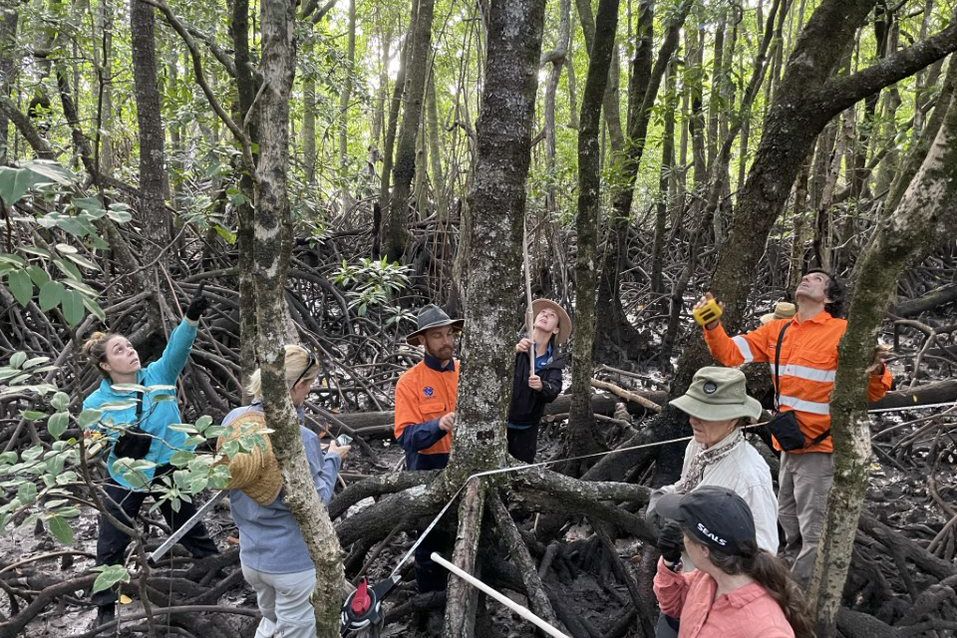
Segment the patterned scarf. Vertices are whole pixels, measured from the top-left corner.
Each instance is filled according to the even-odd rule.
[[[723,459],[739,445],[746,442],[739,427],[735,427],[731,434],[714,446],[701,450],[692,458],[687,472],[675,485],[676,494],[684,494],[690,492],[699,485],[707,468]]]

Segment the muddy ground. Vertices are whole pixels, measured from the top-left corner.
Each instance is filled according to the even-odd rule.
[[[955,419],[946,415],[938,419],[942,427],[930,430],[897,465],[875,457],[870,479],[867,509],[872,515],[925,546],[949,519],[929,495],[926,456],[934,440],[957,451],[957,443],[949,430]],[[627,611],[631,603],[626,587],[598,568],[590,569],[588,564],[576,566],[580,569],[562,603],[578,616],[587,618],[600,633],[609,630]],[[87,593],[79,591],[44,610],[22,634],[38,638],[57,638],[82,635],[90,626],[96,611],[84,601]],[[96,523],[89,510],[75,524],[76,542],[73,549],[86,553],[64,568],[56,557],[32,564],[28,567],[64,581],[81,574],[92,566],[96,540]],[[43,531],[20,528],[0,539],[0,560],[5,564],[57,551],[63,548]],[[481,635],[520,638],[534,635],[530,625],[493,600],[487,603],[488,615],[480,622]],[[388,573],[413,542],[413,534],[399,534],[371,565],[369,575],[374,580]],[[236,530],[229,516],[227,501],[223,501],[206,523],[221,550],[235,548]],[[936,474],[936,490],[947,503],[957,503],[957,478],[954,471],[955,455],[946,456]],[[386,627],[385,636],[429,636],[427,615],[410,615]],[[255,600],[250,588],[243,583],[227,591],[216,604],[256,610]],[[562,422],[543,424],[539,459],[554,458],[563,427]],[[369,441],[383,466],[394,467],[401,464],[402,451],[394,444],[382,439]],[[875,415],[872,432],[878,432],[890,426],[929,415],[928,410]],[[371,463],[355,449],[344,470],[360,474],[371,473]],[[256,620],[243,616],[229,617],[238,637],[253,636]],[[390,599],[390,604],[403,604],[414,592],[412,572]],[[571,542],[591,535],[591,530],[580,521],[563,529],[565,541]],[[637,541],[625,538],[616,542],[617,553],[627,561],[641,549]],[[120,606],[120,616],[140,612],[141,607],[133,590],[131,602]],[[0,594],[0,613],[8,617],[11,612],[9,598]],[[897,439],[927,425],[927,421],[896,431]],[[529,529],[534,523],[534,516],[528,515],[519,523]],[[160,629],[157,636],[180,635],[174,630]],[[523,596],[508,593],[515,601],[525,604]],[[141,635],[124,628],[117,635]],[[634,567],[629,565],[633,576],[638,577]]]

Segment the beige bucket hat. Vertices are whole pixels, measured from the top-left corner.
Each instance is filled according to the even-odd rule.
[[[216,447],[217,451],[230,441],[258,434],[263,435],[264,445],[256,445],[248,452],[241,452],[228,461],[230,473],[229,489],[237,489],[242,491],[259,504],[264,506],[273,503],[278,497],[283,485],[283,479],[267,433],[264,414],[257,412],[249,412],[230,423],[228,432],[218,439]]]
[[[563,345],[568,339],[573,329],[573,325],[569,315],[562,306],[553,300],[545,299],[537,299],[532,301],[532,310],[535,317],[545,308],[550,308],[558,315],[559,321],[559,331],[556,337],[557,345]]]
[[[696,372],[687,393],[669,402],[674,406],[693,417],[710,421],[721,421],[744,417],[756,419],[760,416],[762,409],[760,402],[747,395],[745,374],[738,369],[718,367],[704,367]]]
[[[766,324],[772,321],[791,318],[795,315],[797,310],[795,304],[781,301],[775,304],[774,311],[763,315],[759,318],[760,324]]]

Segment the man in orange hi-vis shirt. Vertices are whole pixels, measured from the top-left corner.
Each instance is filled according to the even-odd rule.
[[[799,583],[806,586],[812,574],[826,509],[827,497],[833,482],[833,444],[830,434],[830,402],[838,365],[838,347],[848,324],[842,317],[844,291],[840,282],[830,274],[821,270],[810,270],[802,278],[794,294],[798,311],[794,317],[774,320],[747,334],[729,337],[718,320],[705,325],[704,338],[713,356],[723,365],[734,366],[754,362],[769,362],[773,379],[778,341],[781,345],[778,396],[779,412],[793,411],[805,443],[804,447],[782,452],[779,473],[779,521],[785,533],[785,544],[781,555],[792,564],[792,573]],[[885,350],[878,349],[873,363],[868,369],[868,399],[877,401],[891,388],[893,377],[884,362]],[[699,307],[714,297],[708,292],[695,307]],[[774,439],[775,448],[782,450],[779,441]]]
[[[417,317],[417,329],[406,337],[410,345],[425,347],[424,359],[400,376],[395,389],[395,413],[394,436],[405,451],[406,467],[410,470],[444,469],[448,463],[455,417],[459,376],[458,362],[454,359],[455,339],[462,329],[465,320],[453,320],[437,306],[430,304],[421,309]],[[445,589],[446,572],[429,558],[432,552],[442,550],[449,539],[436,527],[415,551],[416,577],[420,592]]]

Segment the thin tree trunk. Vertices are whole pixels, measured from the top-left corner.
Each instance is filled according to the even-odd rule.
[[[677,106],[677,65],[672,61],[668,66],[666,82],[666,96],[664,104],[664,130],[662,142],[662,155],[659,182],[659,197],[656,206],[655,232],[652,253],[651,286],[653,294],[663,294],[664,290],[662,278],[664,245],[669,206],[679,205],[670,196],[673,191],[670,185],[674,182],[675,158],[675,110]]]
[[[897,111],[902,103],[901,94],[896,86],[891,86],[885,91],[880,122],[880,135],[874,138],[887,149],[887,154],[879,164],[877,170],[875,189],[875,193],[879,195],[889,192],[900,163],[900,153],[896,143],[897,124],[895,119]],[[899,34],[899,24],[896,19],[892,19],[889,31],[888,42],[888,54],[893,54],[898,50]]]
[[[375,12],[377,21],[378,33],[381,43],[380,56],[378,60],[378,85],[375,98],[375,105],[371,130],[371,146],[380,150],[384,145],[385,102],[388,91],[388,69],[392,44],[392,32],[388,29],[383,29],[381,25],[380,5],[376,4]],[[381,157],[381,149],[377,154]]]
[[[439,120],[434,73],[434,69],[429,75],[426,100],[427,134],[428,156],[432,178],[431,178],[435,210],[439,220],[444,221],[448,215],[447,186],[445,182],[445,176],[442,164],[441,147],[441,140],[442,130]]]
[[[146,234],[150,239],[145,246],[144,262],[153,262],[170,240],[170,219],[164,204],[168,189],[165,162],[165,132],[163,126],[161,103],[157,82],[154,31],[155,18],[153,7],[140,0],[130,0],[130,23],[131,29],[133,74],[139,136],[139,169],[140,199],[139,214]]]
[[[255,283],[253,279],[254,265],[254,217],[253,202],[255,196],[253,178],[246,170],[240,175],[240,188],[247,200],[237,206],[238,229],[237,234],[238,251],[240,310],[240,359],[242,372],[243,398],[248,399],[245,390],[250,375],[257,366],[257,317],[255,309],[256,299]],[[257,87],[250,68],[249,35],[249,0],[232,0],[229,30],[233,46],[236,70],[237,100],[234,110],[237,120],[245,120],[245,115],[252,106]],[[251,118],[249,133],[251,142],[258,143],[258,118]]]
[[[557,190],[558,186],[553,179],[555,175],[556,150],[556,94],[563,66],[573,66],[568,63],[568,50],[570,39],[570,16],[571,0],[561,0],[559,32],[555,49],[546,53],[542,57],[542,64],[551,64],[549,75],[545,91],[544,109],[546,152],[546,174],[549,178],[548,186],[546,190],[546,211],[553,213],[557,212]]]
[[[575,263],[576,283],[576,331],[572,354],[573,367],[571,392],[574,398],[570,410],[569,426],[566,434],[565,449],[583,453],[595,451],[599,446],[594,433],[594,417],[590,401],[590,382],[593,372],[593,347],[595,336],[595,307],[598,282],[597,262],[598,234],[598,219],[601,205],[599,136],[601,121],[602,102],[609,76],[608,67],[613,51],[618,19],[618,0],[600,0],[596,16],[595,31],[582,103],[578,144],[579,178],[578,212],[576,220],[577,250]],[[565,468],[568,474],[579,474],[581,466],[577,465]]]
[[[724,83],[723,75],[724,69],[723,58],[725,50],[724,46],[727,14],[727,10],[722,7],[718,24],[716,28],[713,49],[714,51],[712,65],[711,92],[708,103],[707,148],[707,165],[709,169],[714,162],[718,146],[719,116],[721,102],[720,97]]]
[[[705,123],[703,111],[703,78],[704,74],[703,57],[704,30],[700,28],[701,16],[696,16],[694,26],[685,30],[686,46],[688,51],[685,80],[690,88],[691,118],[689,122],[689,133],[691,138],[694,178],[693,185],[696,193],[703,193],[707,183],[706,153],[705,148]]]
[[[612,149],[616,150],[621,149],[624,143],[624,138],[620,123],[619,94],[619,67],[617,56],[613,53],[608,71],[608,79],[603,97],[602,106]],[[587,53],[591,56],[596,29],[596,19],[592,12],[590,0],[576,0],[576,5],[582,26]]]
[[[302,79],[303,93],[303,119],[301,136],[303,141],[303,164],[306,182],[311,188],[316,186],[316,162],[317,158],[316,137],[316,123],[315,112],[317,104],[316,83],[314,71],[309,70]],[[307,36],[304,40],[302,49],[304,54],[309,55],[315,46],[312,38]]]
[[[803,274],[804,264],[805,223],[806,219],[809,173],[809,165],[806,161],[796,179],[793,212],[793,230],[792,245],[787,280],[785,284],[785,290],[789,292],[795,290]]]
[[[578,96],[576,74],[574,68],[574,64],[567,64],[568,100],[569,98],[569,118],[568,127],[574,130],[578,130],[579,126],[579,112],[577,104]],[[574,38],[570,38],[568,48],[567,58],[573,61]]]
[[[14,79],[15,70],[17,66],[13,58],[16,48],[16,38],[19,14],[15,9],[3,8],[0,12],[0,99],[8,99]],[[0,164],[6,164],[8,160],[8,128],[9,120],[3,109],[0,109]]]
[[[941,127],[920,169],[903,196],[894,213],[880,222],[874,237],[855,267],[856,286],[850,309],[847,331],[841,343],[835,389],[831,401],[832,428],[835,448],[834,485],[828,497],[827,519],[819,547],[815,571],[809,590],[809,597],[816,610],[817,635],[822,638],[836,635],[836,622],[868,480],[868,468],[871,461],[870,420],[866,413],[866,369],[871,363],[875,338],[896,290],[899,278],[906,266],[917,262],[933,248],[926,237],[944,237],[957,223],[957,100],[952,99]]]
[[[397,147],[393,173],[392,195],[382,229],[382,250],[391,261],[398,261],[404,253],[408,239],[407,221],[410,192],[415,172],[416,143],[421,119],[425,81],[431,57],[431,35],[434,6],[434,0],[418,0],[418,7],[413,29],[409,67],[403,92],[404,100],[402,124],[398,134]]]
[[[314,486],[302,442],[298,420],[290,400],[284,372],[284,346],[286,338],[284,289],[292,246],[292,220],[287,194],[290,96],[295,65],[295,52],[293,44],[294,3],[287,0],[263,0],[261,4],[262,61],[260,67],[264,85],[259,100],[260,153],[256,169],[255,269],[256,307],[265,415],[273,433],[270,439],[283,473],[285,490],[284,501],[298,522],[316,570],[316,585],[312,600],[315,610],[318,637],[334,638],[339,636],[341,585],[344,577],[339,542],[326,509],[322,504]]]
[[[101,2],[96,15],[97,29],[100,35],[99,47],[95,47],[94,58],[98,71],[98,78],[100,97],[98,108],[98,115],[100,135],[99,149],[95,149],[98,155],[98,166],[101,173],[109,175],[113,175],[113,152],[112,148],[113,126],[112,44],[113,22],[112,6],[107,2]]]
[[[398,120],[411,52],[413,36],[419,4],[417,0],[412,0],[412,12],[409,30],[404,38],[400,52],[399,68],[389,107],[389,117],[385,132],[384,144],[382,152],[383,164],[380,182],[379,207],[381,212],[387,212],[390,204],[390,186],[393,168],[394,149]],[[380,222],[379,226],[374,226],[373,231],[375,235],[373,250],[373,256],[378,257],[381,252],[381,240],[385,231],[384,225]]]
[[[355,74],[356,29],[356,17],[355,0],[349,0],[348,13],[346,62],[345,77],[339,98],[339,135],[338,142],[339,164],[339,185],[341,192],[340,210],[343,214],[353,206],[353,197],[347,186],[351,181],[349,177],[349,169],[350,165],[348,148],[349,134],[349,120],[348,115],[350,103],[352,99],[353,81]]]

